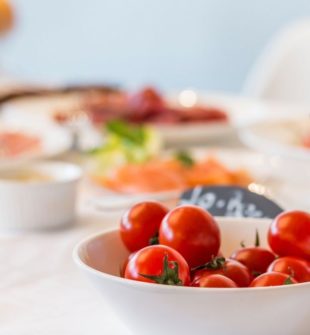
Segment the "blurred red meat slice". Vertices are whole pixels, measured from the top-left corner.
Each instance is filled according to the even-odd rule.
[[[136,93],[128,96],[128,109],[130,112],[128,116],[129,120],[135,122],[135,121],[139,122],[144,122],[148,119],[165,113],[166,109],[164,101],[160,95],[154,88],[147,87]]]
[[[227,114],[219,108],[208,106],[196,106],[189,108],[182,108],[170,107],[160,94],[154,89],[149,86],[135,93],[128,95],[123,92],[88,95],[84,107],[93,123],[99,125],[103,124],[112,119],[121,119],[135,123],[156,123],[171,124],[197,122],[224,122],[228,120]]]
[[[227,121],[228,119],[227,114],[222,110],[216,107],[194,106],[195,107],[181,109],[177,112],[179,112],[180,120],[183,122],[189,122],[210,121]]]

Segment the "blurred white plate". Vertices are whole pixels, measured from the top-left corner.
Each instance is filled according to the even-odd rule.
[[[7,167],[11,165],[15,165],[27,161],[35,159],[51,158],[59,155],[65,152],[70,149],[72,141],[69,133],[65,131],[61,128],[54,125],[46,124],[41,125],[37,124],[29,125],[31,124],[13,123],[0,123],[0,132],[20,132],[27,135],[38,137],[41,141],[39,150],[31,151],[23,153],[13,157],[6,157],[0,158],[0,167]]]
[[[172,145],[190,144],[195,145],[222,138],[224,139],[231,135],[241,127],[254,120],[259,119],[262,112],[262,105],[258,109],[256,101],[239,96],[220,93],[189,90],[185,90],[174,93],[168,95],[167,100],[173,105],[186,107],[190,107],[196,104],[209,106],[221,109],[228,115],[228,122],[222,122],[212,121],[208,122],[182,123],[170,125],[169,124],[157,126],[165,142]]]
[[[78,132],[79,136],[78,143],[80,149],[85,150],[98,146],[102,143],[102,137],[100,133],[94,129],[86,119],[77,120],[73,126],[62,126],[54,121],[54,117],[57,111],[65,111],[76,108],[81,105],[81,95],[77,93],[60,94],[47,95],[47,96],[26,97],[15,99],[2,105],[0,111],[0,120],[5,123],[14,124],[21,124],[26,125],[31,128],[32,125],[36,125],[37,128],[44,127],[52,128],[53,127],[67,134],[67,136],[72,138],[74,132]]]
[[[204,123],[190,123],[167,125],[155,125],[158,131],[165,144],[170,145],[197,144],[202,142],[206,143],[207,141],[220,138],[224,138],[228,136],[233,133],[234,127],[228,122],[212,122]]]
[[[176,145],[193,144],[195,145],[205,143],[212,140],[226,139],[231,135],[248,126],[256,122],[267,119],[268,120],[294,114],[295,115],[309,115],[309,106],[302,104],[290,104],[273,101],[264,101],[225,93],[185,90],[168,95],[168,101],[174,105],[190,106],[193,104],[212,106],[223,110],[228,114],[229,122],[206,122],[166,125],[158,127],[166,143]],[[221,142],[226,146],[234,145],[237,143],[231,143],[232,139],[230,137],[228,142]]]
[[[224,110],[227,114],[229,118],[229,122],[200,122],[179,124],[167,125],[156,125],[165,142],[169,144],[196,144],[213,139],[224,138],[231,134],[237,129],[250,121],[256,120],[262,113],[261,108],[252,108],[258,105],[255,101],[236,96],[223,94],[200,92],[187,90],[167,95],[167,100],[172,104],[180,104],[183,106],[197,103],[202,105],[213,106]],[[18,120],[23,122],[31,120],[50,123],[53,122],[53,116],[57,110],[67,110],[80,104],[81,95],[72,93],[66,95],[62,94],[50,96],[45,96],[21,98],[13,100],[4,104],[1,109],[3,119],[9,121],[14,120]],[[184,92],[190,92],[191,101],[184,101]]]
[[[40,122],[44,122],[53,123],[53,116],[57,110],[66,110],[74,107],[80,103],[80,96],[77,94],[70,93],[72,94],[58,94],[37,96],[33,96],[17,98],[11,100],[5,103],[1,107],[1,119],[7,122],[28,122],[33,121],[37,123]]]
[[[247,187],[252,191],[266,196],[272,199],[288,210],[296,208],[306,210],[310,210],[310,200],[307,194],[310,184],[310,170],[305,162],[283,159],[276,156],[269,156],[244,150],[236,149],[215,149],[191,149],[190,151],[196,159],[202,159],[210,156],[214,157],[231,169],[245,169],[250,173],[255,181]],[[121,210],[132,205],[133,203],[144,199],[161,201],[169,204],[178,198],[178,192],[172,191],[133,195],[126,195],[114,192],[105,188],[101,188],[101,193],[98,192],[98,186],[96,195],[90,202],[92,206],[102,211]]]
[[[154,125],[163,137],[164,143],[175,146],[188,145],[198,145],[210,142],[213,140],[226,139],[233,134],[246,126],[265,119],[269,120],[275,117],[280,117],[284,115],[303,115],[307,114],[309,110],[308,106],[301,105],[283,104],[275,102],[266,102],[234,95],[212,92],[189,90],[185,90],[177,92],[171,93],[166,96],[167,101],[172,105],[191,106],[195,104],[211,106],[222,109],[228,114],[229,122],[201,122],[166,125]],[[55,124],[53,117],[56,110],[69,110],[81,105],[82,94],[75,92],[71,93],[19,98],[9,101],[1,106],[1,119],[5,121],[16,121],[24,123],[44,123]],[[101,140],[101,136],[94,128],[90,126],[90,122],[82,122],[80,129],[82,148],[88,149],[99,144]]]
[[[288,117],[259,121],[243,129],[240,134],[240,138],[246,146],[264,153],[270,154],[274,154],[288,158],[305,160],[309,162],[310,160],[310,148],[302,147],[302,139],[306,136],[310,136],[310,116],[300,116],[298,117]]]

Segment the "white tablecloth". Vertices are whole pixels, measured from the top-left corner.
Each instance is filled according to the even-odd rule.
[[[29,233],[16,235],[0,234],[0,335],[54,335],[58,334],[75,335],[101,335],[106,334],[125,335],[129,333],[105,303],[104,300],[78,270],[72,260],[72,249],[77,242],[88,235],[109,228],[116,223],[116,219],[112,217],[101,216],[81,209],[74,226],[64,230],[42,233]]]

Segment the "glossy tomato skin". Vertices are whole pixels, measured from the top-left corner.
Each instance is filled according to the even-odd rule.
[[[287,257],[282,257],[277,259],[273,262],[272,262],[268,268],[268,272],[278,272],[290,275],[294,278],[299,282],[306,282],[310,281],[310,263],[303,259],[301,259],[296,257],[292,257],[286,256]]]
[[[252,280],[252,276],[248,268],[239,262],[231,259],[227,259],[223,267],[215,270],[211,269],[207,269],[199,270],[195,272],[192,280],[192,286],[200,286],[200,279],[210,275],[217,274],[222,275],[229,278],[234,282],[235,282],[238,287],[248,287]]]
[[[132,252],[134,253],[131,253],[120,267],[120,276],[123,277],[124,277],[126,268],[131,258],[134,256],[136,252]]]
[[[187,205],[182,205],[170,211],[163,220],[159,232],[159,240],[160,244],[169,246],[181,253],[188,263],[191,268],[201,265],[211,260],[212,257],[218,255],[220,244],[220,233],[218,225],[212,216],[205,210],[197,206]]]
[[[303,258],[310,261],[310,214],[300,211],[290,211],[282,213],[276,217],[269,228],[268,237],[269,245],[274,252],[280,256],[293,256]]]
[[[135,254],[129,261],[126,268],[124,277],[128,279],[145,282],[154,283],[155,281],[145,277],[140,274],[151,276],[158,276],[162,275],[163,271],[163,265],[165,256],[168,256],[168,262],[177,262],[178,266],[178,274],[181,281],[182,285],[186,286],[189,285],[190,279],[190,274],[189,267],[183,256],[173,249],[169,247],[161,245],[154,245],[143,248],[135,253]]]
[[[209,275],[202,276],[197,284],[198,285],[193,285],[191,286],[200,287],[219,288],[236,288],[238,287],[236,283],[232,280],[229,278],[219,274],[207,274]]]
[[[292,283],[290,284],[294,284],[298,283],[295,279],[286,274],[278,272],[267,272],[257,277],[251,282],[250,287],[258,287],[275,286],[279,286],[286,285],[286,281],[288,280]]]
[[[160,203],[149,201],[138,203],[132,207],[124,213],[121,219],[120,226],[120,231],[121,237],[125,245],[129,251],[133,252],[138,250],[146,246],[148,246],[151,238],[158,234],[159,228],[162,220],[168,212],[168,209]]]
[[[238,261],[247,267],[250,271],[252,275],[256,276],[263,273],[267,271],[268,266],[274,261],[276,257],[274,253],[265,248],[259,247],[247,247],[236,250],[230,257],[230,258]]]

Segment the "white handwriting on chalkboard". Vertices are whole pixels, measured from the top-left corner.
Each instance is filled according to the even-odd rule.
[[[248,203],[244,202],[244,197],[242,191],[238,190],[233,191],[231,195],[228,199],[219,198],[219,197],[216,193],[211,191],[203,193],[203,187],[195,187],[192,192],[189,199],[181,199],[180,204],[190,204],[197,205],[207,210],[211,210],[213,208],[218,210],[222,210],[224,216],[235,217],[253,217],[258,218],[263,217],[263,212],[258,209],[256,205],[252,203]]]

